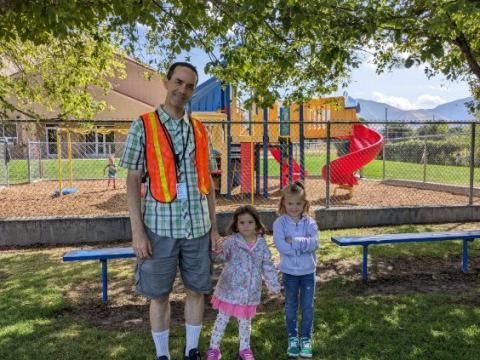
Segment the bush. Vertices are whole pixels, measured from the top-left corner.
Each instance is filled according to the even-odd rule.
[[[455,157],[457,153],[463,154],[468,151],[468,145],[456,143],[445,140],[436,141],[432,140],[410,140],[406,141],[393,143],[387,143],[385,146],[385,154],[386,160],[393,161],[397,161],[417,163],[423,163],[423,157],[426,148],[427,156],[427,163],[432,164],[440,164],[442,165],[455,163]],[[382,151],[377,158],[382,159]]]

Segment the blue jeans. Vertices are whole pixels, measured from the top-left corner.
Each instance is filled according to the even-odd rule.
[[[300,300],[301,316],[301,337],[311,338],[313,325],[314,307],[315,281],[315,273],[297,276],[283,273],[283,278],[285,293],[285,308],[288,337],[298,337],[297,318],[298,304]]]

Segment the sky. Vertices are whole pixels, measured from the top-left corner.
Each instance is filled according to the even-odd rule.
[[[395,69],[390,72],[379,75],[375,73],[375,66],[367,61],[352,72],[349,86],[332,95],[342,95],[345,89],[350,97],[358,99],[372,100],[388,104],[403,110],[424,109],[430,109],[442,104],[471,96],[467,82],[452,82],[440,75],[428,79],[424,73],[423,67],[418,67]],[[203,70],[205,65],[209,60],[202,50],[194,49],[190,53],[181,55],[176,59],[183,62],[188,54],[199,72],[199,84],[211,77],[205,74]]]
[[[347,92],[351,97],[377,101],[388,104],[404,110],[421,109],[430,109],[445,103],[471,96],[467,82],[454,82],[447,80],[443,75],[438,75],[430,79],[425,76],[423,67],[416,67],[395,69],[388,73],[377,75],[375,72],[375,68],[372,64],[366,63],[353,71]]]

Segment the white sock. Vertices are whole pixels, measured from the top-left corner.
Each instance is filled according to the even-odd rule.
[[[192,325],[186,324],[186,340],[185,355],[188,356],[191,349],[198,348],[198,346],[202,325]]]
[[[152,331],[152,337],[155,344],[156,351],[157,357],[163,356],[167,356],[169,360],[170,359],[169,348],[169,330],[167,330],[160,332],[156,332]]]

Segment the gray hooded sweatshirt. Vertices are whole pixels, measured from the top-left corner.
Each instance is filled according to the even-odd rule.
[[[318,234],[318,227],[314,219],[305,214],[296,224],[291,217],[287,215],[283,215],[276,219],[273,225],[273,237],[275,245],[280,254],[280,263],[279,268],[281,272],[291,275],[304,275],[314,273],[316,268],[316,256],[315,252],[319,245]],[[292,244],[286,242],[287,236],[292,238]]]

